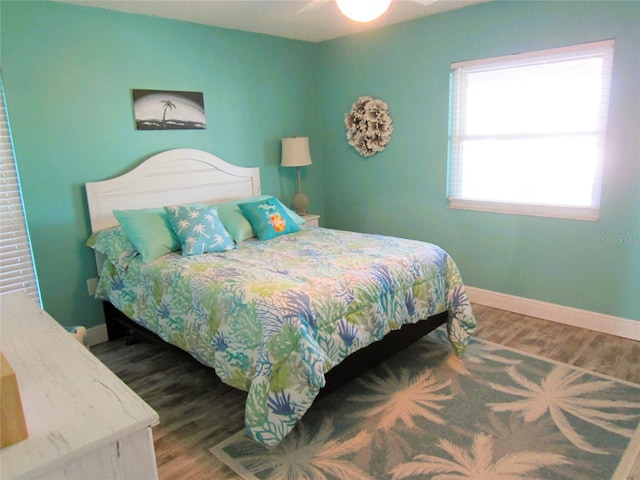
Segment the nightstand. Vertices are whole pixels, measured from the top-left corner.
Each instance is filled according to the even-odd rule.
[[[305,220],[305,222],[304,226],[317,227],[319,226],[319,223],[320,215],[308,213],[305,215],[300,216]]]

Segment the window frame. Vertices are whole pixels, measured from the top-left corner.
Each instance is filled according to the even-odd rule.
[[[450,73],[450,98],[447,191],[447,204],[449,208],[478,211],[595,221],[599,219],[600,200],[604,165],[607,118],[609,107],[612,77],[612,68],[615,40],[611,39],[563,47],[461,62],[452,62]],[[587,56],[598,56],[604,59],[602,71],[603,84],[597,132],[597,160],[590,205],[569,205],[527,202],[472,198],[464,197],[461,191],[462,185],[463,158],[461,144],[465,140],[464,121],[466,95],[465,82],[469,72],[494,71],[510,67],[519,68],[525,65],[534,65],[542,61],[573,58],[578,59]],[[540,132],[537,137],[544,138],[549,136],[549,132],[544,133]],[[506,134],[495,137],[504,139],[514,135]]]

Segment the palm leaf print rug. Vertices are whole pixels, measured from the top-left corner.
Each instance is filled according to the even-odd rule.
[[[482,480],[541,479],[626,479],[640,448],[640,386],[524,353],[494,343],[472,339],[464,359],[456,358],[446,340],[446,332],[438,329],[409,348],[347,385],[318,401],[280,444],[269,450],[249,438],[241,431],[212,448],[212,452],[245,479],[394,479],[478,479]]]

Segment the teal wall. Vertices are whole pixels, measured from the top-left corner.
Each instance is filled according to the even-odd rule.
[[[263,190],[290,201],[295,189],[294,171],[278,167],[281,136],[310,135],[313,161],[303,180],[314,212],[322,214],[325,226],[396,235],[439,243],[454,256],[468,285],[495,291],[640,320],[640,95],[640,2],[501,2],[483,4],[353,36],[316,44],[58,3],[2,1],[1,61],[16,151],[45,309],[63,324],[97,325],[103,321],[99,304],[88,296],[85,280],[96,275],[93,253],[84,245],[90,231],[83,183],[121,174],[156,152],[175,147],[201,148],[239,165],[262,167]],[[616,38],[612,94],[600,221],[596,223],[450,210],[446,206],[446,178],[449,66],[451,62],[605,39]],[[134,129],[130,88],[148,88],[204,91],[208,126],[206,131],[139,132]],[[346,144],[343,116],[360,95],[372,95],[388,101],[396,130],[386,151],[365,160]]]
[[[487,3],[321,44],[318,55],[320,68],[319,94],[325,203],[324,221],[331,227],[404,236],[440,244],[453,255],[466,283],[475,287],[627,318],[640,321],[640,2],[507,2]],[[600,221],[590,222],[453,210],[446,207],[447,144],[449,93],[449,66],[453,62],[563,46],[615,37],[615,56]],[[395,129],[386,151],[369,158],[360,157],[346,142],[342,118],[358,96],[369,95],[388,101]]]
[[[310,135],[313,166],[306,168],[305,190],[314,209],[322,213],[321,163],[314,136],[316,77],[313,44],[248,33],[79,6],[47,2],[2,2],[2,66],[17,161],[45,310],[64,325],[80,324],[90,326],[104,322],[100,303],[88,296],[86,279],[97,276],[93,252],[84,245],[91,231],[83,183],[120,175],[152,154],[171,148],[195,148],[209,151],[236,165],[261,167],[263,192],[275,194],[289,204],[295,192],[295,169],[279,168],[281,137]],[[135,131],[131,95],[131,88],[203,91],[208,127],[203,131]]]

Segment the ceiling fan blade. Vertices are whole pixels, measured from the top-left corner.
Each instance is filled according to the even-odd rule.
[[[297,12],[298,14],[307,12],[312,11],[319,8],[323,6],[327,3],[331,1],[332,0],[311,0],[308,4]]]

